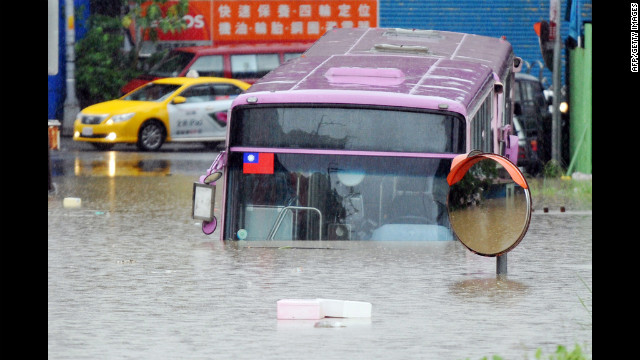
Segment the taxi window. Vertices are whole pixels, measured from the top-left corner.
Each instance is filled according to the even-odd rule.
[[[199,85],[193,86],[183,92],[181,95],[186,98],[186,103],[195,103],[200,102],[215,101],[215,95],[214,90],[208,83],[203,85]]]
[[[219,97],[220,96],[225,96],[227,97],[232,96],[234,97],[242,93],[243,89],[240,88],[232,84],[214,84],[213,86],[215,95]]]

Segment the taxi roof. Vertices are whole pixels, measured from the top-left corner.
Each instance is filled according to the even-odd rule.
[[[152,83],[168,84],[187,85],[203,83],[215,82],[230,83],[234,84],[243,89],[249,88],[252,85],[240,80],[228,78],[218,77],[167,77],[169,78],[164,78],[153,80]]]

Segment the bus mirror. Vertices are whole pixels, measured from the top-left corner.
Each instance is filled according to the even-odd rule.
[[[209,184],[216,181],[222,177],[222,172],[218,171],[215,172],[206,176],[203,181],[204,181],[205,184]]]
[[[532,208],[530,192],[527,182],[518,168],[506,158],[496,154],[474,152],[476,154],[462,155],[455,159],[447,179],[450,186],[447,205],[451,227],[458,240],[471,251],[482,256],[498,256],[506,253],[517,246],[528,230]]]
[[[514,57],[513,64],[513,71],[516,72],[520,72],[522,67],[523,62],[521,58],[519,57]]]
[[[202,229],[204,233],[208,235],[214,232],[217,226],[217,220],[214,215],[215,195],[215,185],[211,185],[199,182],[195,182],[193,186],[192,211],[192,215],[193,219],[202,220]],[[210,176],[216,173],[209,175]]]
[[[214,215],[215,187],[210,185],[197,182],[195,182],[193,186],[192,207],[192,218],[205,221],[211,221],[214,219]]]
[[[202,230],[204,234],[209,235],[213,233],[217,227],[217,220],[214,216],[212,220],[213,221],[203,221],[202,224]]]
[[[192,204],[192,218],[202,220],[202,231],[207,235],[213,234],[217,226],[217,220],[214,215],[215,197],[215,191],[216,187],[214,183],[222,177],[222,171],[217,171],[210,174],[201,176],[200,181],[194,183]]]

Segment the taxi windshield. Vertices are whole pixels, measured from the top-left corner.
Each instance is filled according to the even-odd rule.
[[[121,99],[123,100],[138,101],[154,101],[158,102],[166,99],[174,92],[180,87],[180,85],[172,84],[164,84],[150,83],[130,93]]]

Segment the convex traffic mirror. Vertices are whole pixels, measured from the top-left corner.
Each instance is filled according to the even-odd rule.
[[[475,253],[484,256],[498,256],[506,253],[516,247],[527,232],[530,223],[532,204],[529,187],[522,173],[511,161],[500,155],[473,151],[455,158],[447,180],[450,186],[447,202],[450,223],[454,233],[464,246]]]

